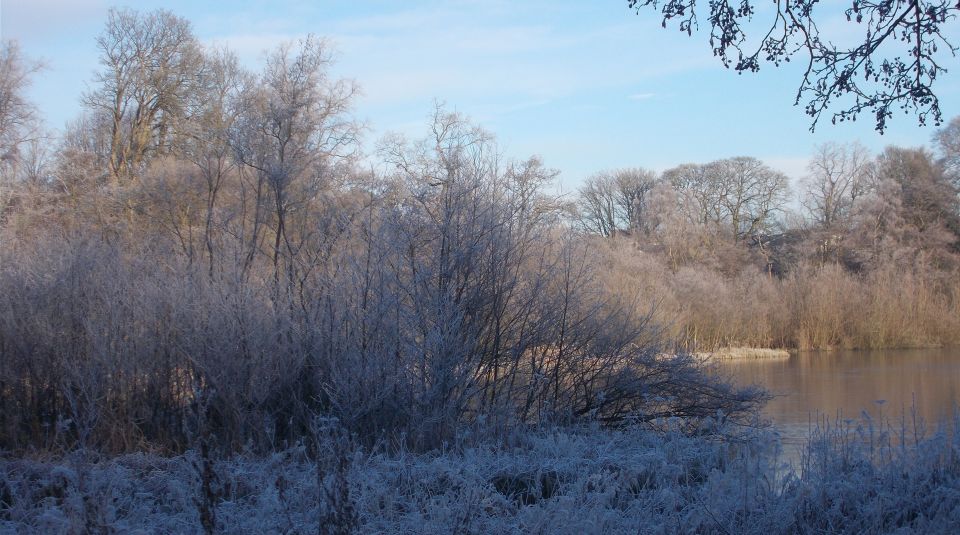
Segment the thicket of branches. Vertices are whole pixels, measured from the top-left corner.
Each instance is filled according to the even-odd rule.
[[[601,280],[590,246],[562,223],[562,204],[544,188],[556,174],[535,158],[516,161],[504,158],[490,134],[438,106],[423,140],[385,139],[374,156],[381,168],[369,173],[360,166],[360,129],[350,112],[356,85],[330,77],[328,46],[314,37],[271,51],[260,74],[245,71],[230,51],[199,45],[187,21],[170,13],[113,10],[98,41],[102,67],[85,99],[85,111],[33,173],[13,164],[3,169],[0,222],[0,449],[81,448],[113,452],[141,450],[223,452],[282,448],[316,436],[317,418],[333,418],[358,441],[425,450],[442,446],[468,427],[493,435],[513,427],[590,420],[615,425],[628,421],[651,424],[678,417],[693,432],[703,417],[746,417],[763,396],[722,382],[692,358],[661,356],[661,330],[647,309],[610,291]],[[15,133],[1,136],[7,152],[29,151]]]
[[[878,131],[882,134],[897,108],[915,116],[921,125],[929,121],[938,126],[942,124],[943,118],[934,84],[957,52],[950,29],[960,11],[960,4],[946,0],[853,0],[840,5],[812,0],[796,0],[765,5],[751,0],[717,0],[698,4],[697,0],[627,0],[628,7],[638,12],[649,7],[659,12],[663,28],[675,23],[681,31],[691,34],[704,22],[709,28],[709,47],[723,65],[739,73],[759,71],[763,64],[779,67],[794,60],[802,70],[794,104],[804,104],[804,112],[812,118],[811,131],[825,113],[833,122],[854,121],[863,113],[870,113]]]

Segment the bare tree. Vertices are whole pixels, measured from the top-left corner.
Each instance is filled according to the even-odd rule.
[[[35,107],[27,99],[25,93],[31,82],[31,77],[42,68],[41,64],[28,61],[22,54],[18,44],[12,41],[1,41],[0,46],[0,173],[15,166],[19,159],[21,147],[32,139],[38,136],[38,120]]]
[[[76,221],[85,219],[103,221],[107,211],[103,205],[100,186],[108,181],[110,176],[111,118],[102,111],[88,111],[66,125],[56,152],[52,175],[51,193],[56,197],[61,219]]]
[[[236,169],[236,161],[230,141],[230,133],[241,112],[240,97],[244,88],[252,84],[251,76],[240,65],[236,55],[226,49],[213,49],[204,54],[205,66],[195,92],[191,96],[188,111],[189,118],[184,127],[184,136],[178,148],[178,154],[195,165],[203,179],[205,188],[201,194],[205,201],[205,212],[203,224],[203,241],[208,259],[208,273],[212,276],[216,267],[215,224],[215,215],[220,195],[226,180]]]
[[[857,143],[842,145],[834,143],[826,143],[816,147],[814,155],[808,167],[808,174],[804,181],[806,189],[802,203],[809,213],[820,227],[827,230],[835,230],[849,215],[852,207],[858,199],[870,191],[871,185],[872,159],[865,147]]]
[[[597,175],[588,179],[580,189],[578,199],[580,224],[587,230],[605,236],[612,236],[618,232],[623,222],[612,181],[607,177]]]
[[[252,172],[258,197],[265,192],[264,185],[270,192],[274,227],[272,251],[275,278],[279,279],[281,255],[296,256],[298,247],[289,227],[289,214],[302,208],[323,188],[329,186],[338,164],[355,154],[359,127],[349,113],[357,88],[353,82],[346,80],[329,80],[328,69],[331,61],[328,46],[323,40],[311,36],[299,42],[295,50],[290,44],[282,45],[270,54],[259,83],[246,87],[240,98],[241,113],[230,130],[235,156],[244,168]]]
[[[29,62],[22,54],[16,41],[1,41],[0,46],[0,163],[7,165],[14,165],[18,158],[18,152],[22,144],[27,142],[35,132],[38,120],[35,107],[27,99],[25,93],[31,82],[31,76],[41,69],[41,64]]]
[[[939,156],[938,162],[943,168],[946,175],[952,182],[955,187],[960,189],[960,117],[955,117],[943,128],[937,131],[934,135],[933,140]]]
[[[4,219],[9,207],[14,201],[15,181],[24,170],[29,170],[30,156],[39,154],[36,149],[42,148],[36,142],[41,136],[35,107],[27,99],[25,93],[31,81],[31,76],[41,69],[41,64],[28,61],[22,54],[16,42],[2,41],[0,45],[0,222]]]
[[[736,157],[711,163],[711,171],[716,174],[720,189],[718,204],[722,207],[724,217],[728,222],[735,242],[768,230],[773,222],[773,215],[781,209],[785,203],[788,190],[788,179],[784,174],[771,169],[755,158],[745,157]]]
[[[904,149],[892,147],[884,151],[877,161],[877,175],[883,179],[893,180],[900,189],[905,218],[922,232],[929,228],[942,225],[954,229],[958,216],[958,201],[956,195],[956,190],[944,175],[942,170],[936,163],[931,153],[923,149]]]
[[[957,265],[956,253],[960,247],[960,216],[958,212],[957,191],[934,160],[933,155],[926,150],[889,147],[876,160],[876,191],[862,199],[854,208],[854,230],[849,239],[849,246],[853,250],[856,261],[866,267],[876,267],[886,261],[903,266],[928,263],[945,270]]]
[[[665,172],[664,176],[678,192],[678,198],[682,210],[694,224],[711,225],[720,230],[735,243],[768,229],[773,221],[773,215],[784,206],[788,189],[788,180],[785,175],[771,169],[755,158],[745,157],[735,157],[703,165],[686,164]]]
[[[199,46],[188,21],[164,10],[143,13],[127,9],[111,9],[105,29],[97,40],[103,70],[96,75],[97,88],[84,96],[84,103],[91,111],[104,113],[111,118],[110,173],[115,180],[125,179],[138,170],[150,153],[168,153],[179,122],[185,115],[185,105],[203,66]]]
[[[682,211],[693,225],[703,225],[720,220],[720,213],[719,200],[720,196],[719,185],[709,166],[700,164],[683,164],[664,172],[664,179],[669,182],[678,195],[677,201]]]
[[[649,197],[659,178],[654,172],[640,168],[629,168],[608,172],[603,172],[589,178],[579,192],[578,200],[581,225],[589,231],[610,237],[620,232],[649,232],[651,228],[649,218]]]

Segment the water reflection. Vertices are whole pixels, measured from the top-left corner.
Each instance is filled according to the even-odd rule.
[[[751,359],[723,361],[718,364],[740,384],[760,384],[777,396],[765,407],[765,414],[775,422],[783,435],[785,446],[805,443],[811,425],[824,417],[831,419],[858,418],[864,411],[875,419],[881,417],[899,429],[902,417],[911,424],[911,407],[916,407],[916,414],[926,422],[929,431],[950,417],[958,401],[957,391],[960,384],[960,349],[927,349],[923,350],[891,350],[807,352],[792,355],[787,359]]]

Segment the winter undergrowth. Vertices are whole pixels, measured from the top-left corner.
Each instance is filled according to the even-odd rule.
[[[761,429],[731,431],[719,426],[714,433],[695,436],[633,428],[610,430],[592,427],[539,430],[516,435],[495,444],[479,442],[427,453],[369,451],[363,448],[297,446],[269,455],[241,454],[213,461],[212,480],[204,491],[201,456],[194,450],[171,458],[142,453],[103,458],[78,452],[61,458],[21,458],[0,460],[0,532],[23,533],[121,532],[126,533],[349,533],[951,533],[960,526],[960,439],[942,430],[925,438],[907,440],[908,433],[864,420],[817,427],[796,469],[785,469],[770,431]],[[211,494],[212,511],[203,512],[203,493]],[[214,522],[205,526],[202,514]]]

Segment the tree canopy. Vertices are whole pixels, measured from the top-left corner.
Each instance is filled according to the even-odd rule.
[[[741,72],[757,72],[765,62],[776,66],[797,59],[803,64],[803,74],[795,98],[795,105],[803,103],[806,114],[812,118],[811,132],[826,113],[833,123],[857,119],[864,111],[872,115],[878,132],[883,133],[897,108],[915,114],[921,126],[929,121],[939,126],[943,119],[934,85],[941,74],[947,71],[943,62],[955,56],[957,48],[951,43],[948,28],[960,10],[960,2],[941,0],[852,0],[842,12],[817,0],[777,0],[771,8],[766,1],[762,7],[754,0],[710,0],[705,14],[710,28],[710,45],[725,67]],[[690,35],[697,28],[704,13],[695,0],[628,0],[629,7],[638,12],[648,7],[660,12],[663,28],[673,22]]]

